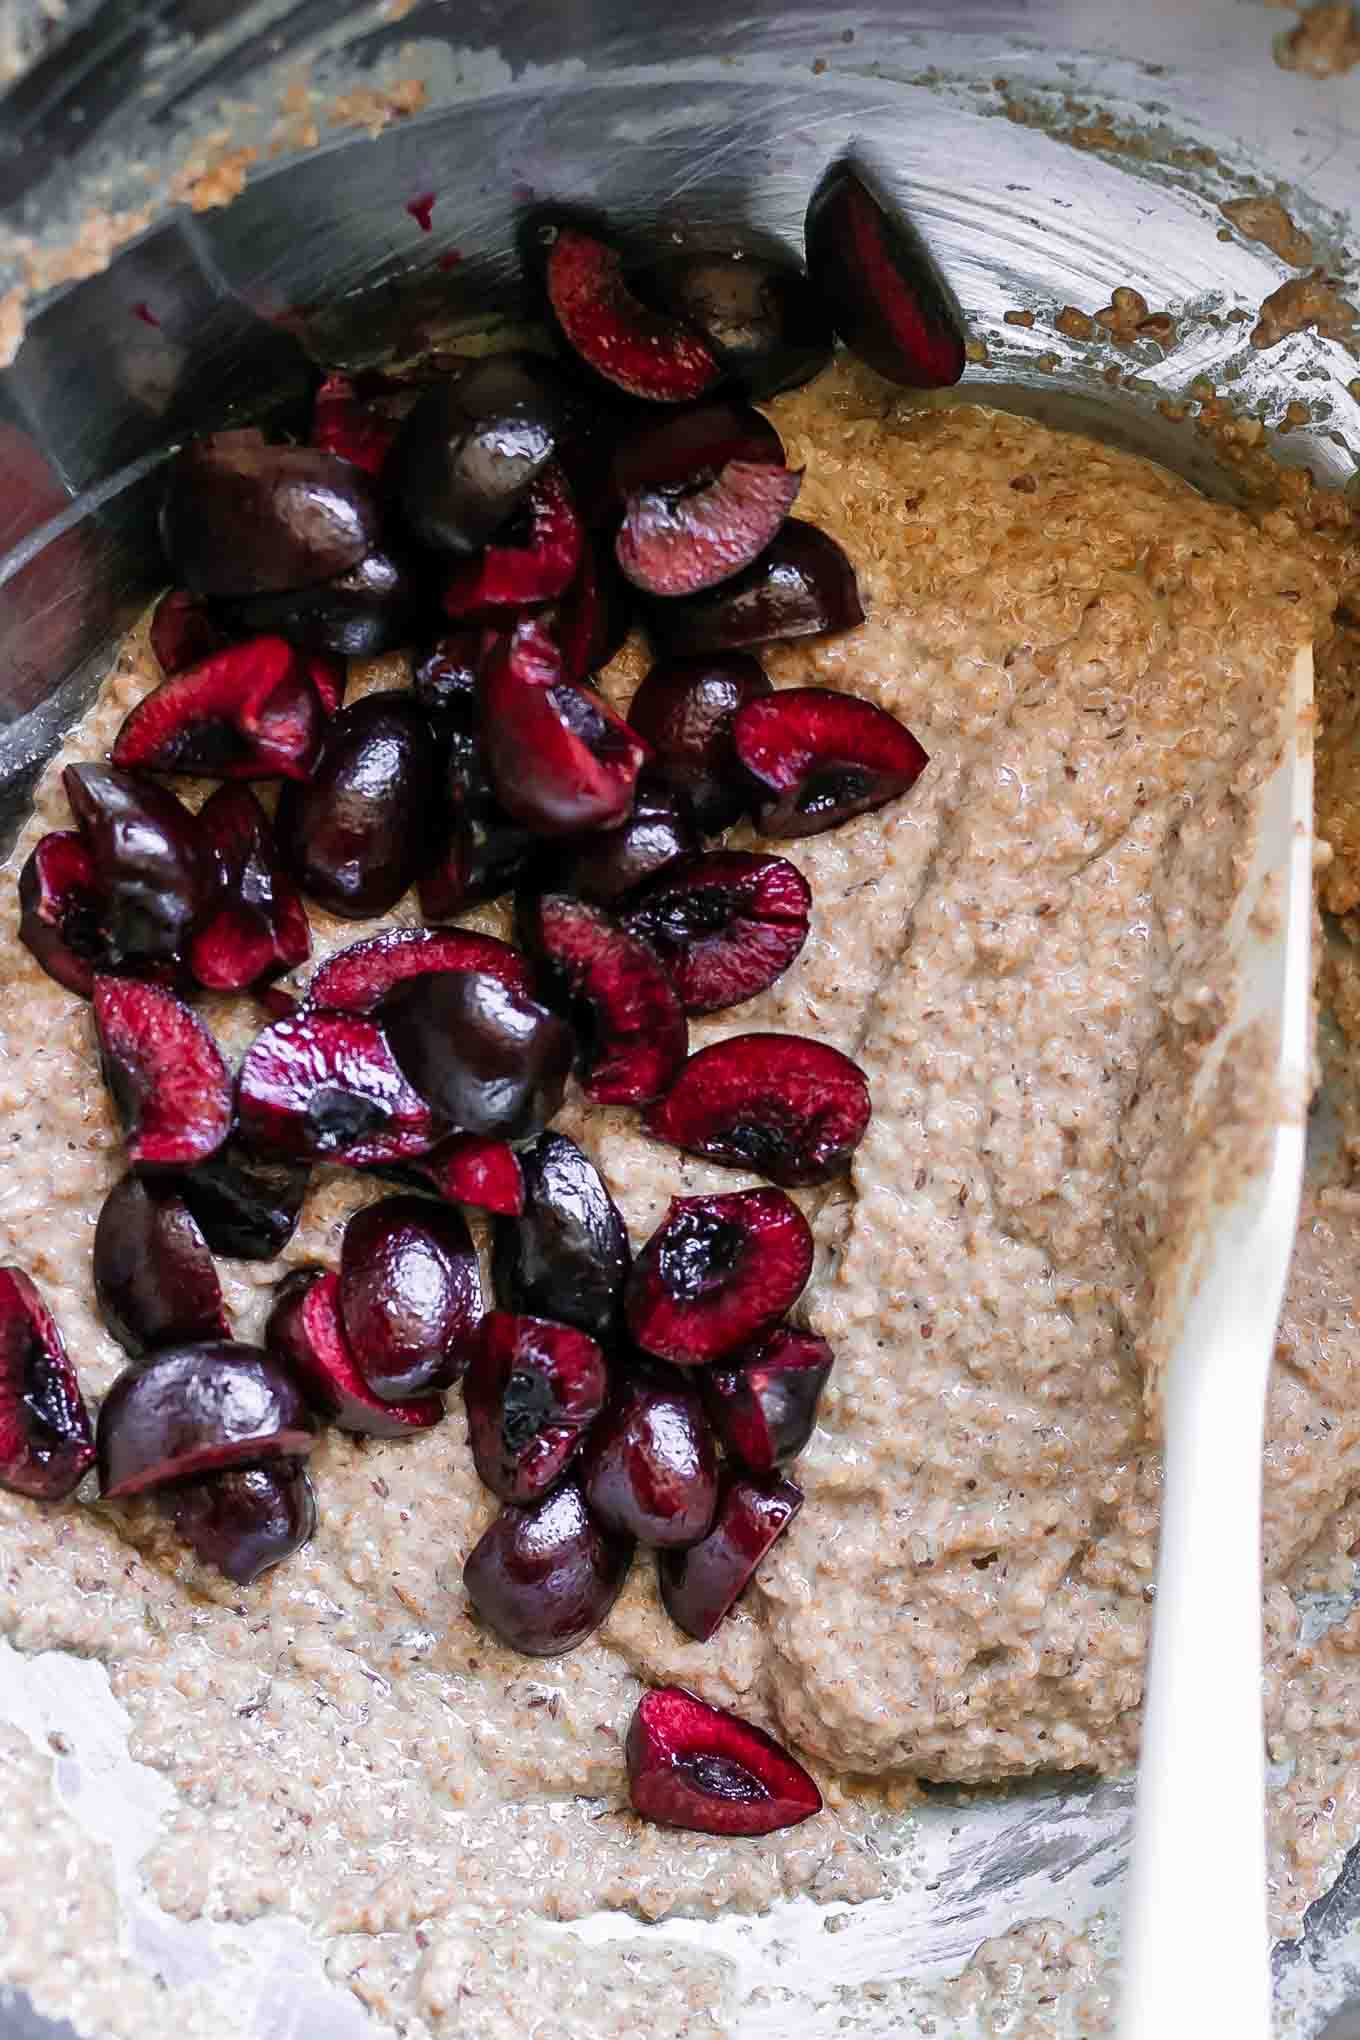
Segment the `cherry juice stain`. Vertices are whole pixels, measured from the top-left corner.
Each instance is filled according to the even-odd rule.
[[[435,192],[425,192],[407,202],[405,209],[409,215],[415,219],[422,231],[427,233],[432,231],[432,211],[437,198]]]

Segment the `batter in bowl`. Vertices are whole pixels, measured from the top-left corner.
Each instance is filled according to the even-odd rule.
[[[1142,461],[1008,415],[965,407],[923,411],[864,370],[844,364],[770,407],[792,466],[807,465],[798,512],[841,541],[855,564],[868,621],[855,631],[762,654],[774,683],[843,687],[893,710],[923,741],[932,763],[908,798],[790,849],[814,889],[813,931],[799,959],[768,993],[692,1028],[691,1045],[765,1028],[809,1036],[849,1051],[870,1076],[875,1116],[846,1185],[802,1195],[820,1250],[802,1313],[837,1351],[818,1432],[799,1465],[807,1505],[710,1644],[691,1643],[667,1620],[641,1563],[601,1631],[567,1658],[531,1662],[503,1648],[468,1616],[461,1564],[496,1508],[472,1470],[459,1397],[441,1427],[411,1442],[372,1444],[327,1432],[312,1460],[321,1520],[310,1546],[246,1591],[195,1565],[150,1504],[46,1509],[0,1495],[4,1625],[23,1650],[66,1648],[102,1659],[132,1722],[132,1755],[169,1775],[178,1799],[143,1867],[160,1904],[183,1918],[290,1912],[328,1939],[332,1968],[381,2014],[439,2034],[581,1987],[580,2033],[725,2031],[711,1964],[540,1950],[527,1923],[624,1906],[646,1916],[762,1905],[783,1890],[861,1899],[884,1887],[875,1821],[913,1780],[983,1782],[1053,1771],[1126,1769],[1134,1755],[1156,1531],[1158,1464],[1141,1391],[1187,1139],[1183,1101],[1228,989],[1221,940],[1291,658],[1326,627],[1335,593],[1309,556]],[[11,861],[0,1038],[0,1257],[33,1275],[95,1399],[124,1363],[96,1315],[88,1264],[95,1217],[123,1163],[84,1004],[46,978],[15,938],[12,878],[40,832],[68,825],[60,765],[105,755],[125,711],[160,678],[140,630],[40,784],[34,816]],[[1360,1464],[1360,1417],[1345,1406],[1352,1346],[1327,1328],[1344,1258],[1329,1220],[1309,1217],[1272,1405],[1267,1514],[1281,1726],[1303,1752],[1275,1835],[1284,1917],[1313,1894],[1311,1763],[1325,1771],[1350,1702],[1336,1667],[1293,1655],[1291,1584],[1316,1577]],[[641,1683],[678,1682],[768,1728],[810,1762],[829,1802],[818,1821],[760,1841],[729,1842],[642,1826],[627,1809],[620,1744]],[[634,1116],[571,1096],[558,1124],[595,1157],[639,1242],[675,1196],[739,1188],[748,1178],[681,1157],[642,1135]],[[181,1993],[139,2003],[104,1921],[72,1952],[60,2005],[104,2032],[183,2032],[203,2010]],[[345,1219],[381,1187],[321,1170],[282,1265],[335,1260]],[[60,1850],[59,1826],[25,1879],[30,1902],[99,1886],[99,1859]],[[237,1337],[259,1339],[278,1266],[219,1264]],[[8,1823],[19,1834],[49,1821],[50,1784],[25,1752]],[[229,1057],[259,1026],[246,1000],[201,1005]],[[647,666],[634,642],[603,678],[610,699],[625,704]],[[316,962],[365,932],[311,908]],[[402,679],[390,658],[355,672],[349,697]],[[468,924],[507,934],[499,907]]]

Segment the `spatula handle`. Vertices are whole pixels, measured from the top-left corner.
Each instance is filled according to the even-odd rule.
[[[1146,1692],[1133,1861],[1125,1914],[1120,2040],[1269,2039],[1270,2025],[1261,1690],[1260,1512],[1261,1400],[1255,1377],[1266,1362],[1243,1348],[1273,1332],[1278,1296],[1239,1345],[1237,1321],[1220,1326],[1222,1351],[1206,1351],[1167,1392],[1180,1406],[1167,1411],[1161,1566]],[[1240,1393],[1224,1395],[1225,1375],[1237,1374]]]

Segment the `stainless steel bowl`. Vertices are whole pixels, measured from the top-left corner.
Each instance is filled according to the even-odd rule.
[[[1294,398],[1310,416],[1278,453],[1344,484],[1360,441],[1351,356],[1308,333],[1256,354],[1241,320],[1291,271],[1225,227],[1219,200],[1279,186],[1324,264],[1341,264],[1360,164],[1360,109],[1352,79],[1318,80],[1274,67],[1271,44],[1293,18],[1241,0],[1154,0],[1116,11],[1095,0],[970,0],[833,12],[813,3],[742,17],[713,0],[674,10],[630,0],[351,7],[337,0],[238,8],[231,0],[73,0],[56,22],[35,0],[10,0],[16,56],[29,65],[0,102],[0,292],[54,272],[89,212],[151,202],[152,218],[99,272],[32,298],[25,341],[0,385],[0,791],[11,819],[21,813],[34,770],[95,685],[112,638],[153,584],[156,469],[180,434],[208,423],[296,408],[313,358],[371,360],[412,323],[484,322],[514,301],[511,224],[529,191],[596,200],[641,238],[757,231],[797,247],[806,196],[830,156],[854,143],[901,189],[938,252],[989,358],[970,367],[963,392],[1148,451],[1213,491],[1233,488],[1202,436],[1158,409],[1203,375],[1272,419]],[[791,1902],[751,1930],[707,1929],[756,1989],[741,2034],[909,2033],[871,1989],[898,1978],[952,1975],[985,1937],[1032,1915],[1098,1920],[1117,1894],[1128,1816],[1128,1788],[1066,1784],[962,1805],[941,1794],[901,1828],[902,1892],[861,1909],[828,1939],[807,1902]],[[117,1732],[117,1714],[94,1666],[33,1670],[0,1647],[0,1704],[33,1729],[67,1720],[77,1751],[62,1780],[72,1808],[118,1834],[109,1788],[141,1806],[120,1859],[129,1877],[154,1794],[130,1763],[99,1776],[80,1764],[81,1733]],[[1298,1944],[1277,1952],[1281,2034],[1314,2040],[1357,1983],[1346,1944],[1360,1905],[1360,1859],[1350,1858]],[[1124,284],[1176,319],[1178,344],[1118,358],[1138,379],[1111,387],[1104,354],[1054,333],[1057,309],[1103,305]],[[228,207],[166,207],[168,173],[229,158],[243,145],[257,149],[243,193]],[[382,108],[374,94],[419,78],[426,104],[369,136],[331,117]],[[374,2031],[316,1973],[308,2024],[329,2033]],[[160,1961],[192,1963],[194,1933],[156,1915],[148,1935]],[[16,2003],[0,2011],[6,2037],[55,2031]],[[303,134],[297,78],[315,93],[316,136]],[[437,195],[429,234],[406,208],[421,192]]]

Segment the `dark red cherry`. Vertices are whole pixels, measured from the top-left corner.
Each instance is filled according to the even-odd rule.
[[[418,1196],[396,1196],[358,1210],[347,1223],[341,1249],[339,1306],[345,1334],[362,1375],[375,1392],[390,1400],[448,1387],[464,1369],[483,1308],[477,1258],[465,1220],[452,1206]]]
[[[964,327],[949,290],[914,222],[886,204],[847,160],[833,164],[814,192],[806,217],[805,236],[810,277],[846,345],[888,380],[912,389],[934,389],[958,383],[966,364]]]
[[[313,1266],[295,1269],[278,1286],[266,1330],[268,1350],[298,1388],[312,1410],[339,1429],[352,1434],[382,1438],[406,1437],[437,1425],[444,1415],[443,1399],[436,1392],[394,1402],[377,1394],[364,1379],[356,1355],[345,1334],[339,1308],[339,1278],[330,1272]]]
[[[577,573],[585,537],[565,475],[557,464],[549,464],[535,480],[508,525],[473,558],[456,566],[445,580],[440,599],[448,616],[459,618],[550,601],[563,595]]]
[[[407,1082],[382,1029],[374,1020],[358,1015],[304,1007],[296,1016],[275,1022],[258,1036],[244,1057],[236,1080],[239,1130],[246,1145],[257,1155],[285,1161],[325,1160],[357,1166],[383,1165],[423,1153],[434,1145],[440,1131],[428,1104]]]
[[[604,1358],[596,1341],[574,1327],[495,1310],[483,1318],[463,1384],[474,1463],[484,1484],[502,1499],[523,1506],[535,1502],[555,1484],[578,1451],[603,1407],[608,1383]]]
[[[398,986],[409,979],[435,972],[477,970],[495,977],[512,990],[528,993],[532,990],[532,973],[524,956],[507,943],[475,931],[417,926],[385,929],[336,953],[316,971],[306,991],[309,1004],[355,1013],[372,1013]]]
[[[582,1025],[585,1041],[587,1095],[599,1103],[642,1103],[657,1096],[673,1082],[686,1053],[687,1029],[683,1010],[662,964],[648,945],[585,901],[561,894],[546,894],[523,904],[522,922],[528,948],[540,960],[550,995],[562,1001]]]
[[[685,1150],[727,1165],[752,1170],[787,1188],[823,1183],[845,1172],[868,1127],[872,1108],[867,1080],[857,1064],[828,1044],[790,1035],[760,1033],[727,1037],[692,1056],[666,1096],[648,1110],[647,1130]]]
[[[719,399],[691,405],[638,422],[618,439],[610,469],[615,511],[640,491],[680,488],[713,477],[731,461],[784,465],[784,446],[776,429],[762,413],[745,403]]]
[[[554,1656],[575,1648],[604,1621],[623,1586],[633,1554],[632,1540],[610,1536],[591,1520],[578,1486],[569,1479],[528,1509],[506,1505],[472,1551],[464,1567],[464,1584],[476,1613],[491,1631],[512,1649],[529,1656]]]
[[[149,1183],[134,1175],[126,1175],[111,1189],[101,1209],[93,1245],[93,1283],[102,1318],[119,1343],[133,1356],[162,1345],[232,1337],[212,1254],[186,1203],[171,1187]]]
[[[302,1458],[311,1451],[318,1426],[293,1382],[276,1361],[254,1346],[219,1340],[162,1348],[140,1366],[130,1367],[119,1376],[100,1408],[96,1437],[101,1492],[107,1499],[121,1498],[180,1480],[245,1464]]]
[[[499,644],[484,667],[481,684],[484,750],[493,788],[507,814],[539,835],[560,836],[621,824],[631,808],[636,780],[647,756],[646,746],[629,726],[591,692],[564,679],[560,650],[541,624],[527,619]]]
[[[732,727],[736,712],[747,702],[771,693],[771,683],[757,659],[749,652],[735,651],[671,656],[653,665],[633,698],[628,720],[653,749],[653,771],[689,800],[700,830],[717,834],[736,823],[749,808],[752,790],[733,750]]]
[[[732,1193],[672,1200],[665,1219],[636,1258],[624,1295],[628,1326],[634,1340],[644,1351],[682,1366],[696,1366],[721,1359],[773,1327],[797,1301],[812,1269],[813,1235],[801,1211],[782,1190],[763,1188]]]
[[[771,260],[740,249],[679,254],[667,257],[634,280],[639,294],[648,302],[678,318],[705,338],[723,367],[725,380],[753,397],[764,398],[808,381],[830,362],[836,339],[823,303],[801,270],[794,263]]]
[[[141,1167],[185,1169],[204,1161],[223,1145],[231,1124],[231,1081],[221,1055],[206,1027],[188,1007],[166,990],[130,979],[99,977],[94,981],[94,1016],[103,1076],[124,1127],[128,1160]]]
[[[609,908],[627,902],[640,886],[680,860],[693,856],[701,849],[701,840],[686,799],[669,786],[644,774],[638,785],[631,814],[618,827],[585,837],[571,854],[558,883],[561,890],[569,890],[594,903]]]
[[[188,965],[198,983],[213,990],[239,990],[299,966],[311,953],[310,927],[300,894],[279,860],[272,823],[248,786],[224,785],[199,810],[198,823],[204,850],[211,857],[215,876],[188,947]]]
[[[698,1394],[682,1383],[642,1378],[622,1384],[593,1428],[582,1459],[580,1475],[589,1509],[603,1527],[657,1549],[680,1549],[707,1536],[715,1514],[718,1490],[718,1457],[711,1428]]]
[[[571,1031],[553,1012],[486,972],[464,970],[420,976],[397,988],[383,1007],[383,1020],[392,1050],[403,1073],[448,1129],[510,1141],[533,1138],[560,1109],[576,1046]]]
[[[197,820],[170,791],[137,774],[90,764],[67,766],[62,781],[89,858],[91,884],[97,897],[97,928],[91,931],[82,919],[71,932],[95,961],[108,961],[116,969],[132,969],[180,957],[211,882],[212,868]],[[79,871],[72,871],[69,882],[78,887]]]
[[[358,658],[374,657],[409,642],[420,612],[421,580],[411,557],[381,545],[340,574],[306,588],[256,596],[224,605],[224,616],[244,634],[267,632],[305,650]]]
[[[509,352],[468,363],[459,374],[422,396],[403,426],[384,473],[411,531],[424,545],[460,555],[475,553],[514,515],[552,458],[564,413],[558,373],[552,363],[523,352]]]
[[[653,599],[646,604],[645,619],[649,634],[663,653],[697,653],[747,648],[851,629],[864,620],[854,568],[840,544],[816,527],[796,518],[787,518],[767,549],[747,568],[716,586],[680,599]]]
[[[909,790],[929,762],[922,745],[895,716],[862,698],[827,688],[789,688],[743,705],[732,722],[733,752],[756,790],[754,821],[763,834],[799,838],[837,827],[854,816],[877,809]]]
[[[821,1811],[823,1801],[814,1780],[773,1738],[730,1712],[711,1706],[679,1686],[667,1686],[643,1693],[629,1729],[626,1748],[631,1804],[642,1817],[664,1825],[717,1836],[758,1836],[796,1825]]]
[[[833,1366],[833,1349],[821,1336],[785,1325],[777,1328],[754,1347],[705,1372],[702,1385],[709,1412],[727,1450],[754,1474],[767,1475],[803,1450],[815,1429],[820,1395]]]
[[[296,1228],[311,1174],[307,1164],[272,1160],[254,1155],[233,1137],[213,1155],[173,1181],[214,1256],[255,1261],[272,1260],[281,1252]]]
[[[240,1467],[202,1477],[161,1491],[157,1500],[180,1538],[203,1564],[212,1566],[239,1585],[247,1585],[303,1547],[314,1533],[317,1515],[315,1493],[303,1467],[285,1462],[256,1467]]]
[[[153,772],[201,775],[230,779],[307,778],[317,763],[327,712],[305,657],[281,636],[254,636],[170,677],[134,706],[121,726],[113,748],[114,765]]]
[[[631,1261],[627,1232],[621,1215],[594,1163],[574,1142],[550,1129],[521,1155],[525,1200],[521,1216],[499,1219],[494,1234],[493,1276],[499,1300],[509,1308],[569,1323],[597,1338],[608,1338],[618,1327],[623,1288]]]
[[[743,1476],[729,1476],[722,1488],[713,1525],[702,1541],[680,1550],[662,1552],[659,1561],[661,1599],[672,1619],[688,1634],[703,1642],[709,1640],[753,1577],[762,1559],[802,1506],[803,1493],[792,1480],[775,1475],[760,1481]]]
[[[627,287],[620,255],[607,239],[565,216],[545,214],[526,224],[524,243],[541,281],[550,316],[565,346],[605,382],[634,396],[657,402],[680,402],[700,396],[721,378],[718,361],[703,340],[676,321],[648,309]]]
[[[57,1501],[70,1496],[95,1460],[93,1426],[59,1329],[30,1278],[17,1267],[0,1267],[0,1487],[38,1500]]]
[[[152,617],[149,632],[150,647],[164,674],[168,676],[206,660],[225,648],[230,638],[207,601],[183,589],[169,589],[161,598]]]
[[[437,778],[433,737],[428,718],[405,693],[385,692],[370,694],[339,713],[330,724],[310,783],[284,789],[275,823],[282,856],[308,896],[337,915],[363,920],[390,911],[414,880],[428,854],[435,807]]]
[[[307,586],[347,571],[373,550],[380,528],[380,502],[371,480],[352,464],[320,449],[267,444],[256,429],[225,431],[189,443],[172,465],[160,520],[162,543],[180,582],[195,593],[216,596],[245,596]]]
[[[626,903],[625,926],[647,941],[664,963],[687,1014],[712,1013],[740,1003],[768,988],[795,961],[807,939],[812,892],[802,874],[788,860],[744,852],[715,851],[667,868]]]
[[[744,570],[773,541],[800,490],[802,476],[779,465],[731,461],[712,478],[676,488],[643,490],[628,498],[615,549],[618,563],[628,581],[647,595],[682,598],[712,588]]]
[[[425,1155],[407,1165],[411,1174],[449,1202],[471,1206],[501,1216],[516,1216],[523,1210],[525,1198],[524,1178],[519,1156],[507,1142],[458,1132],[447,1137]]]
[[[96,880],[94,860],[78,831],[46,833],[37,843],[22,868],[18,886],[20,908],[19,937],[45,972],[59,984],[85,998],[91,997],[96,972],[107,973],[114,967],[103,927],[106,900]]]

